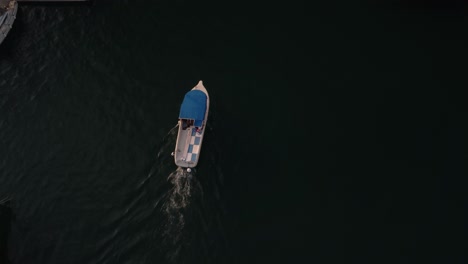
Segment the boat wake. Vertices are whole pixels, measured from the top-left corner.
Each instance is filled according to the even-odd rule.
[[[1,198],[0,201],[0,205],[5,204],[9,202],[10,202],[11,199],[8,195],[7,197]]]
[[[160,144],[155,147],[156,158],[150,165],[148,173],[135,183],[135,187],[124,202],[125,206],[112,214],[106,221],[106,226],[110,226],[109,235],[97,243],[103,258],[109,257],[114,240],[117,235],[124,235],[123,230],[142,230],[143,235],[136,237],[130,236],[127,240],[122,254],[141,250],[142,257],[163,259],[165,263],[193,263],[193,259],[212,259],[203,263],[223,263],[223,259],[228,258],[230,246],[224,225],[226,209],[223,202],[223,191],[224,173],[219,165],[221,154],[215,143],[213,132],[205,143],[207,149],[204,153],[204,166],[201,172],[196,166],[190,172],[174,164],[174,158],[171,154],[175,147],[178,124],[167,131]],[[148,250],[143,244],[152,248]]]
[[[193,189],[192,183],[193,177],[192,172],[188,172],[180,167],[168,175],[167,179],[172,185],[167,194],[167,198],[162,208],[167,220],[164,234],[164,236],[172,245],[180,241],[183,229],[185,225],[184,212],[189,205]]]
[[[159,174],[159,187],[164,194],[158,200],[156,204],[162,214],[162,222],[160,233],[165,244],[171,247],[176,245],[183,244],[184,230],[187,217],[190,218],[189,214],[190,206],[193,202],[194,197],[202,192],[201,184],[196,178],[196,169],[194,168],[189,172],[185,169],[178,167],[175,169],[166,170],[168,163],[172,163],[173,156],[169,155],[175,143],[175,138],[178,128],[178,124],[169,131],[157,156],[158,163],[150,174]]]

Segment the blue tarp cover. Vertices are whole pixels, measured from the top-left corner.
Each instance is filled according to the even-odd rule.
[[[194,123],[195,126],[201,126],[203,120],[205,116],[206,106],[207,97],[206,97],[205,93],[199,90],[190,90],[185,96],[180,109],[179,119],[191,119],[195,120]]]

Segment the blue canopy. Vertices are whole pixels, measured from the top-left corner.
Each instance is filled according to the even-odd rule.
[[[179,119],[194,119],[194,126],[201,126],[203,121],[205,117],[207,97],[206,97],[205,93],[199,90],[190,90],[185,96],[180,109]]]

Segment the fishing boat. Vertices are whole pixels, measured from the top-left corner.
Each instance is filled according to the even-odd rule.
[[[201,148],[203,139],[206,129],[209,107],[209,95],[201,80],[200,80],[196,86],[186,93],[180,108],[178,123],[178,132],[175,149],[173,154],[176,165],[189,171],[197,165],[200,157]]]
[[[0,42],[1,44],[6,37],[12,27],[16,17],[18,6],[16,0],[0,0]]]

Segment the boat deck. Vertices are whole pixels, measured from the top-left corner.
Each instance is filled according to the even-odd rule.
[[[203,129],[200,133],[196,132],[195,127],[190,127],[184,130],[180,129],[180,140],[175,153],[175,160],[177,165],[183,167],[195,167],[198,162],[199,155],[200,153],[203,134]]]

